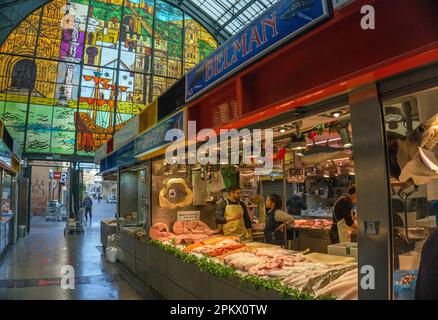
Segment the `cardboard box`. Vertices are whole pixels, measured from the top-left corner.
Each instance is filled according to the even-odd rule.
[[[420,264],[421,254],[418,252],[414,251],[410,251],[410,252],[400,255],[399,256],[399,269],[402,270],[418,270]]]

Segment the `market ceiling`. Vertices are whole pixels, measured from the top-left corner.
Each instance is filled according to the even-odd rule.
[[[241,30],[245,25],[256,17],[260,13],[273,4],[276,0],[178,0],[168,0],[166,1],[180,8],[189,14],[197,20],[221,43],[225,42],[231,35]],[[0,21],[2,21],[0,28],[0,46],[12,30],[26,17],[31,13],[52,0],[43,0],[39,1],[27,0],[0,0]]]

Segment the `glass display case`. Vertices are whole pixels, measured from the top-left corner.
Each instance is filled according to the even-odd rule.
[[[388,155],[391,180],[390,179],[392,221],[393,253],[393,299],[402,300],[418,298],[423,299],[434,298],[425,296],[425,291],[418,288],[428,286],[426,276],[420,282],[421,265],[424,259],[424,272],[429,272],[426,265],[431,253],[422,249],[430,246],[424,246],[437,224],[438,214],[438,175],[434,168],[438,167],[434,153],[437,149],[438,114],[437,110],[438,100],[438,88],[429,90],[401,97],[384,102],[384,114],[388,148]]]
[[[2,197],[0,219],[0,255],[2,254],[12,240],[14,208],[12,200],[12,179],[13,179],[12,175],[5,170],[0,168],[1,172],[1,181]]]
[[[131,167],[120,171],[119,181],[120,185],[119,206],[119,218],[120,226],[131,227],[144,226],[148,224],[149,208],[149,194],[150,190],[149,185],[150,174],[149,170],[149,166],[147,163],[140,166]]]

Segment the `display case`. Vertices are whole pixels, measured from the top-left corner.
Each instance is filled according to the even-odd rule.
[[[13,177],[10,173],[3,169],[1,169],[1,181],[2,199],[2,203],[0,217],[0,258],[5,252],[5,250],[12,241],[13,243],[14,231],[14,213],[13,194],[13,190],[12,186],[13,182]]]

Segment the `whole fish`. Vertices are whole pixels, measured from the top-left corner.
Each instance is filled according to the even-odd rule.
[[[308,21],[313,21],[313,19],[301,12],[307,9],[311,8],[315,5],[313,0],[298,0],[296,1],[292,1],[291,3],[285,12],[281,15],[280,19],[285,20],[291,20],[298,17],[304,19]]]

